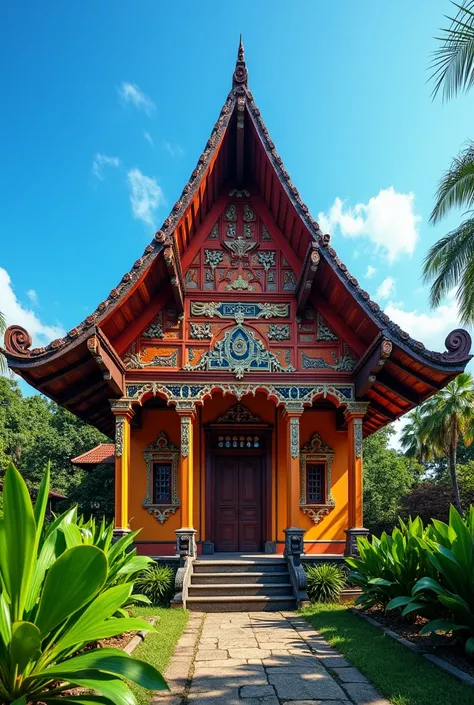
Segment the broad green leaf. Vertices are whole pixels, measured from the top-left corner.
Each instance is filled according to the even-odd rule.
[[[81,695],[62,697],[61,696],[48,698],[42,695],[42,701],[47,704],[50,703],[56,703],[59,705],[114,705],[114,702],[109,699],[102,696],[87,694],[81,694]]]
[[[127,631],[156,631],[156,629],[148,622],[140,618],[116,618],[112,617],[107,619],[102,622],[98,621],[85,627],[80,631],[73,626],[53,649],[56,653],[60,652],[80,644],[116,636]]]
[[[123,565],[118,571],[118,575],[125,575],[143,571],[150,565],[150,561],[149,557],[145,556],[135,556],[134,558]]]
[[[425,635],[437,631],[447,632],[459,630],[464,630],[468,629],[468,627],[454,623],[444,619],[437,619],[431,621],[423,627],[420,631],[420,635]]]
[[[40,630],[43,637],[63,621],[89,602],[100,590],[104,584],[107,576],[107,560],[104,553],[95,546],[77,546],[69,549],[58,558],[52,565],[47,574],[42,592],[37,616],[35,622]]]
[[[161,675],[151,664],[132,658],[120,650],[111,648],[104,648],[91,651],[71,658],[43,671],[40,675],[49,678],[68,681],[83,670],[95,669],[124,678],[150,690],[166,689],[167,685]]]
[[[398,608],[403,607],[413,599],[409,596],[400,596],[392,599],[387,605],[385,609],[388,611]]]
[[[474,657],[474,637],[471,637],[466,641],[465,646],[465,651],[468,656],[472,658]]]
[[[124,682],[117,678],[108,674],[92,670],[88,672],[82,672],[86,675],[77,676],[71,679],[71,684],[96,691],[98,694],[110,699],[116,705],[136,705],[136,700],[130,689]]]
[[[402,612],[402,616],[404,617],[414,612],[419,614],[423,612],[426,608],[426,602],[418,602],[413,600],[408,604]]]
[[[27,701],[26,696],[21,696],[21,697],[12,702],[11,705],[27,705]]]
[[[5,645],[7,645],[10,643],[12,632],[12,628],[11,621],[10,610],[5,598],[5,594],[0,594],[0,634],[1,638]]]
[[[12,665],[18,667],[18,672],[21,673],[30,661],[34,660],[35,656],[40,652],[41,640],[40,632],[37,626],[29,622],[14,622],[12,629],[12,636],[10,648]]]
[[[428,577],[424,577],[419,580],[415,585],[413,589],[412,594],[414,596],[420,592],[426,590],[431,590],[437,594],[448,594],[448,591],[440,585],[437,581],[433,579]]]
[[[4,481],[4,520],[6,551],[7,560],[1,565],[6,567],[6,582],[12,605],[12,621],[18,621],[22,618],[34,565],[35,552],[36,524],[32,505],[25,481],[11,462],[7,470]]]
[[[471,571],[472,562],[473,544],[471,536],[469,531],[458,512],[453,505],[450,506],[449,521],[450,525],[455,532],[456,536],[452,544],[452,550],[461,566],[467,571]]]
[[[64,535],[66,543],[66,547],[69,548],[76,546],[83,545],[83,537],[81,532],[79,528],[76,524],[72,523],[63,523],[60,528]]]
[[[142,594],[138,593],[133,593],[130,597],[126,604],[141,603],[139,604],[151,605],[151,600],[146,596]]]
[[[50,482],[50,462],[48,462],[40,485],[34,508],[34,514],[36,525],[36,550],[38,548],[43,528],[49,494]]]

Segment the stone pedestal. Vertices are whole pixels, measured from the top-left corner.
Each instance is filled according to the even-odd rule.
[[[202,544],[202,554],[205,555],[213,555],[214,553],[214,543],[210,541],[204,541]]]
[[[303,539],[305,532],[303,529],[295,527],[291,527],[284,530],[285,536],[285,546],[284,553],[285,557],[291,556],[299,558],[304,551],[304,546]]]
[[[350,528],[345,530],[346,536],[346,542],[344,554],[346,556],[356,557],[360,555],[359,554],[357,543],[357,537],[367,537],[369,533],[368,529],[360,527],[362,528]]]
[[[132,531],[131,530],[127,528],[115,528],[113,531],[113,543],[117,542],[119,539],[128,534]]]
[[[264,550],[265,554],[276,554],[277,552],[277,546],[275,541],[266,541],[264,546]]]
[[[177,554],[181,557],[188,557],[195,558],[197,554],[196,543],[195,538],[196,530],[191,528],[182,528],[176,530],[177,541],[176,548]]]

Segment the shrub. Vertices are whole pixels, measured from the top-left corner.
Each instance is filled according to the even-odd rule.
[[[174,582],[174,571],[170,566],[157,564],[150,567],[141,574],[137,579],[135,584],[140,593],[147,597],[153,605],[159,605],[168,604],[173,594]]]
[[[339,566],[328,563],[323,563],[319,565],[306,567],[307,579],[307,590],[309,598],[313,602],[337,602],[346,582],[344,572]]]
[[[4,481],[4,517],[0,524],[0,702],[21,705],[33,703],[102,703],[106,705],[135,705],[136,701],[125,679],[152,690],[167,688],[163,678],[155,668],[113,648],[94,649],[78,652],[97,640],[118,635],[125,631],[152,630],[151,625],[143,619],[114,617],[116,613],[130,598],[134,582],[127,582],[108,587],[109,563],[105,551],[96,545],[83,543],[79,525],[70,522],[69,528],[60,517],[49,526],[41,543],[49,489],[49,467],[45,472],[34,508],[25,483],[19,472],[10,463]],[[64,692],[76,687],[95,692],[92,696],[70,695],[66,698],[61,697]]]

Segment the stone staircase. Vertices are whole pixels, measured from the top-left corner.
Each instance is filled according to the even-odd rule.
[[[296,602],[286,562],[283,557],[259,558],[250,559],[207,560],[199,558],[194,564],[186,602],[186,607],[190,610],[208,612],[286,611],[296,609]]]

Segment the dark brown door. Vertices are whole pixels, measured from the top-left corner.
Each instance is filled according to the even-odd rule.
[[[244,455],[238,456],[228,455],[224,456],[215,456],[214,476],[215,480],[215,500],[216,522],[215,550],[222,552],[258,552],[262,550],[262,520],[261,497],[262,467],[261,456]]]

